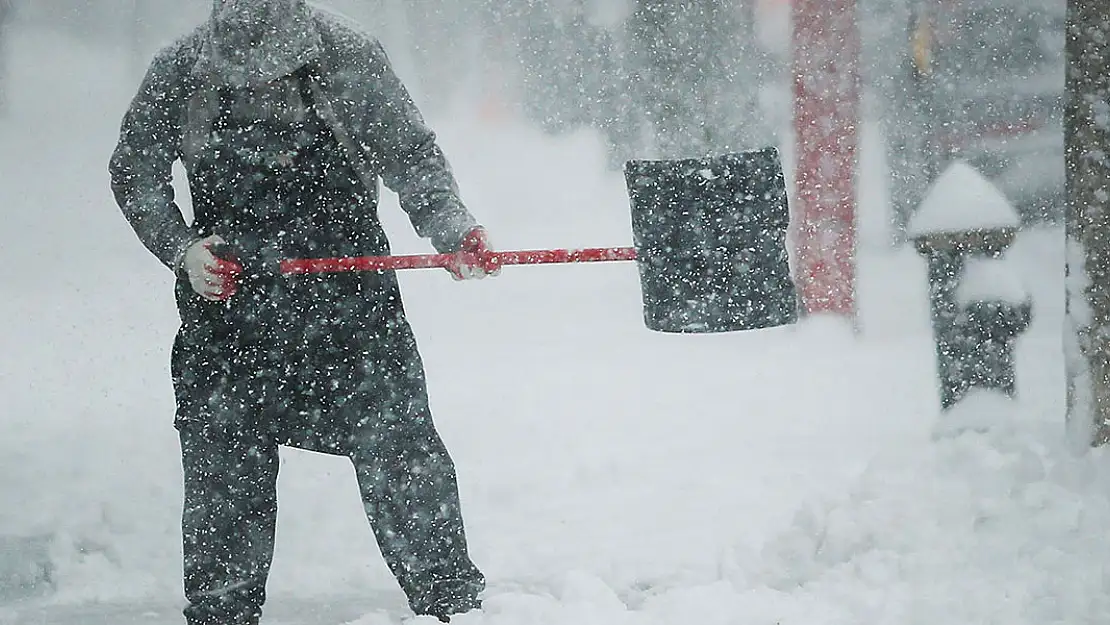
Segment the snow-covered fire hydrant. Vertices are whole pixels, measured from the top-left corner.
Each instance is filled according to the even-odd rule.
[[[973,388],[994,389],[1012,397],[1016,394],[1014,348],[1017,337],[1028,328],[1032,318],[1032,298],[1006,254],[1019,228],[1020,218],[1012,206],[996,187],[966,163],[956,161],[933,184],[910,222],[909,233],[918,252],[927,260],[930,310],[934,337],[942,408],[949,410]]]

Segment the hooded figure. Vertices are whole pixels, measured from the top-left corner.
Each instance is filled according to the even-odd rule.
[[[312,15],[302,0],[215,0],[211,22],[202,42],[202,58],[206,69],[218,81],[237,87],[260,85],[290,74],[310,61],[320,53],[320,41],[315,29]]]
[[[416,613],[441,618],[478,608],[485,580],[468,555],[454,465],[432,422],[422,363],[393,271],[281,277],[275,269],[281,259],[389,254],[389,244],[376,214],[380,181],[396,192],[417,233],[442,253],[457,253],[450,271],[457,280],[493,274],[484,231],[462,203],[447,161],[377,41],[297,0],[216,0],[210,20],[157,55],[122,121],[120,138],[109,167],[116,201],[143,244],[177,276],[175,293],[181,324],[172,349],[171,365],[185,482],[183,533],[186,618],[189,625],[245,625],[259,622],[274,545],[278,446],[287,445],[351,458],[367,515],[385,559]],[[187,224],[173,198],[172,167],[178,159],[184,164],[195,218]]]

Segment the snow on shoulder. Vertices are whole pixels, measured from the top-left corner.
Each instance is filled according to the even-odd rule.
[[[973,230],[1012,228],[1020,225],[1020,217],[1005,195],[991,182],[966,162],[956,160],[932,184],[910,222],[909,233],[912,238],[932,234],[961,232]]]

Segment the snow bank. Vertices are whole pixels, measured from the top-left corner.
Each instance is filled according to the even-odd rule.
[[[1110,605],[1102,573],[1110,551],[1103,532],[1110,518],[1106,454],[1098,453],[1078,459],[1069,455],[1060,420],[1038,421],[1016,410],[973,400],[962,405],[949,417],[977,421],[979,428],[945,433],[935,445],[918,450],[899,450],[897,459],[878,460],[845,498],[801,512],[793,530],[767,548],[773,588],[788,588],[848,611],[846,622],[894,623],[935,622],[1076,623],[1110,613]],[[984,412],[998,419],[982,432]]]
[[[1005,623],[1009,625],[1100,622],[1110,611],[1110,598],[1104,573],[1110,550],[1104,531],[1110,521],[1110,460],[1102,450],[1079,458],[1068,453],[1060,424],[1023,411],[1021,405],[989,396],[972,397],[944,418],[963,425],[938,424],[935,442],[915,449],[899,448],[875,460],[846,495],[804,505],[788,528],[756,552],[740,548],[721,552],[719,567],[677,576],[673,583],[641,587],[614,587],[584,570],[559,575],[543,588],[494,587],[484,612],[455,619],[462,625],[528,623],[559,625],[617,623],[630,625],[763,623],[781,625],[830,624]],[[350,625],[383,625],[382,614],[370,614]]]

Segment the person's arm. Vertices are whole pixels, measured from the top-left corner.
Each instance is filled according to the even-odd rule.
[[[369,154],[373,166],[378,169],[386,186],[397,193],[402,208],[407,214],[417,234],[430,240],[439,252],[457,251],[463,239],[479,224],[460,199],[456,180],[433,131],[428,127],[406,88],[394,72],[385,51],[375,39],[343,37],[339,53],[341,65],[331,77],[335,100],[343,113],[341,119],[352,121],[351,134]]]
[[[201,237],[186,224],[175,199],[172,183],[172,168],[179,155],[182,109],[184,105],[184,82],[178,75],[176,49],[166,49],[155,58],[122,121],[119,141],[109,163],[112,190],[119,207],[144,246],[171,270],[176,270],[186,248]]]

